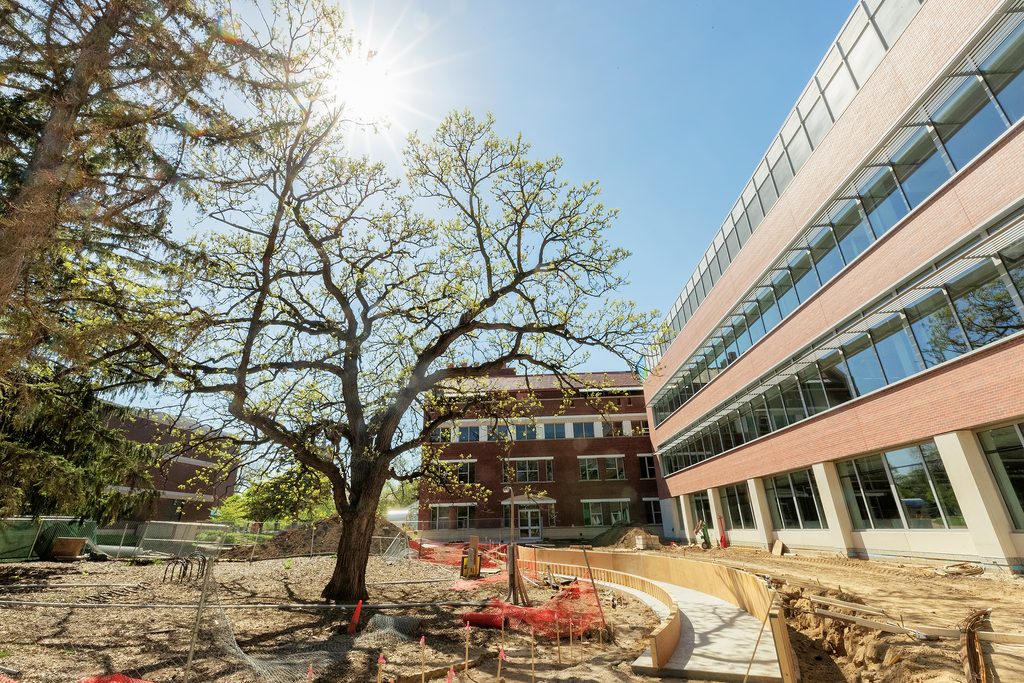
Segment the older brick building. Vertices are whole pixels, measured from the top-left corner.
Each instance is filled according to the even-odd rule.
[[[138,517],[145,520],[164,521],[203,521],[209,519],[211,509],[233,493],[237,473],[230,463],[219,462],[214,449],[203,446],[212,435],[206,426],[153,411],[139,411],[135,418],[120,426],[128,438],[141,443],[154,443],[170,446],[163,462],[150,473],[157,496],[151,508],[139,511]],[[131,482],[126,482],[117,488],[126,491],[131,490]]]
[[[663,481],[667,523],[690,534],[699,518],[716,527],[722,519],[733,543],[768,545],[779,539],[792,547],[862,556],[964,559],[1020,570],[1024,553],[1024,116],[1024,4],[1017,0],[875,0],[858,2],[667,317],[676,337],[651,353],[645,389]]]
[[[512,525],[522,540],[590,539],[617,523],[651,524],[652,530],[660,533],[662,518],[642,390],[638,379],[630,372],[588,373],[579,378],[593,388],[567,394],[554,375],[517,375],[513,368],[497,372],[474,389],[507,397],[521,396],[532,407],[515,418],[462,419],[434,430],[432,441],[446,443],[440,459],[455,466],[461,482],[482,484],[491,494],[483,501],[430,490],[426,482],[420,486],[420,528],[426,537],[441,540],[463,539],[471,533],[487,539],[507,538]],[[594,396],[601,396],[603,415],[592,405]],[[515,519],[510,518],[514,495]]]

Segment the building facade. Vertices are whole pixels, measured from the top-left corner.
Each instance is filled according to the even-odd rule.
[[[661,533],[661,506],[642,390],[638,379],[630,372],[585,373],[578,378],[591,389],[568,391],[554,375],[518,375],[510,368],[488,377],[476,390],[498,395],[508,414],[490,415],[486,418],[456,420],[432,430],[431,441],[442,445],[438,458],[460,483],[481,485],[488,493],[482,498],[434,487],[427,478],[420,483],[419,528],[425,538],[442,541],[464,540],[471,534],[487,540],[507,539],[513,531],[520,541],[588,540],[618,524],[649,525],[652,532]]]
[[[150,507],[138,511],[135,516],[141,521],[169,521],[196,522],[210,520],[210,510],[234,492],[237,475],[233,460],[238,455],[233,447],[224,452],[217,448],[210,447],[217,435],[198,423],[152,411],[139,411],[132,419],[120,425],[128,439],[141,443],[153,443],[167,447],[162,462],[151,470],[152,485],[157,494]],[[134,490],[130,481],[116,488],[126,492]]]
[[[650,353],[644,389],[658,462],[666,534],[690,537],[699,518],[735,543],[768,546],[778,538],[791,548],[863,556],[975,561],[1020,572],[1024,555],[1024,133],[1024,2],[1017,0],[864,0],[858,3],[667,317],[675,337]]]

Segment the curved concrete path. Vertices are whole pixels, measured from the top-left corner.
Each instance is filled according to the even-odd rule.
[[[653,667],[649,650],[634,661],[632,667],[635,672],[645,675],[728,682],[743,680],[760,631],[761,635],[750,671],[749,683],[782,682],[782,678],[771,628],[766,624],[762,632],[760,621],[745,611],[727,602],[703,593],[665,582],[654,581],[675,599],[682,615],[682,630],[679,644],[666,666],[659,670]]]

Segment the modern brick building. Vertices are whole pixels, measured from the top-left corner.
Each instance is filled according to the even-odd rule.
[[[519,540],[576,540],[592,538],[615,524],[649,524],[652,532],[660,533],[662,523],[655,468],[640,382],[631,372],[583,373],[578,379],[590,389],[568,392],[555,375],[517,375],[513,368],[499,371],[474,387],[474,392],[492,393],[508,410],[505,416],[458,420],[434,430],[430,440],[446,444],[439,457],[453,469],[461,482],[481,485],[490,492],[485,501],[432,489],[425,480],[420,487],[419,527],[425,537],[437,540],[463,540],[472,533],[489,540],[507,538],[513,522],[510,504],[515,503],[514,527]]]
[[[767,546],[779,538],[791,548],[866,556],[969,560],[1021,570],[1024,545],[1024,88],[1024,2],[1014,0],[863,0],[859,1],[677,300],[667,317],[675,338],[651,353],[644,387],[660,471],[665,533],[692,536],[697,518],[719,528],[721,519],[732,543]]]

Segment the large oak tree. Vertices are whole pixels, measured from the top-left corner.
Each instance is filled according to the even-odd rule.
[[[573,184],[563,178],[560,158],[534,159],[522,137],[500,137],[491,118],[462,113],[449,114],[429,138],[410,137],[404,155],[405,179],[391,178],[382,166],[351,157],[345,147],[345,109],[327,91],[338,16],[321,7],[310,15],[291,16],[274,49],[288,59],[253,65],[252,80],[281,86],[252,92],[248,103],[267,132],[211,155],[205,174],[209,188],[201,200],[208,230],[200,243],[208,261],[180,285],[196,308],[188,332],[177,346],[164,348],[162,361],[206,410],[219,407],[240,425],[256,431],[274,456],[324,474],[342,525],[335,572],[322,593],[327,600],[350,601],[366,597],[365,571],[381,491],[389,481],[414,479],[422,473],[418,454],[432,427],[472,408],[473,400],[442,400],[445,394],[469,391],[474,381],[507,364],[558,374],[572,386],[572,369],[585,361],[589,348],[600,348],[633,363],[651,334],[654,316],[614,297],[624,281],[625,250],[611,246],[606,236],[617,214],[600,203],[597,182]]]

